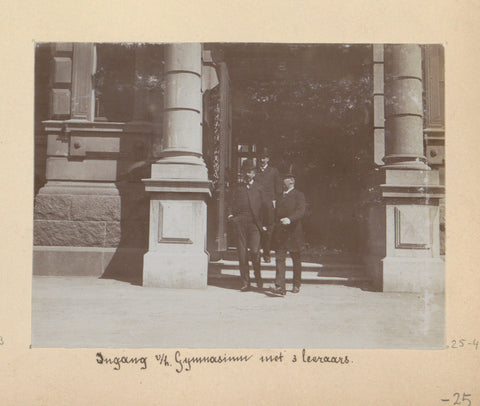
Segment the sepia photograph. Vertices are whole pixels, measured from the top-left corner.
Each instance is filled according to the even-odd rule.
[[[34,42],[31,50],[34,55],[34,183],[31,345],[35,348],[256,348],[365,349],[445,349],[445,58],[443,45],[432,43],[355,43],[185,42],[170,43],[132,42]]]

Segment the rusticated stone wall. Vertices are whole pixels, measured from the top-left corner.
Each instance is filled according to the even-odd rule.
[[[54,275],[58,274],[108,276],[138,280],[141,276],[142,255],[146,252],[148,245],[148,223],[149,201],[141,184],[124,182],[117,185],[116,195],[88,194],[50,194],[48,188],[38,195],[35,202],[34,241],[34,273],[41,275]],[[84,260],[78,262],[76,258],[81,251]]]
[[[34,232],[34,244],[45,246],[79,246],[102,247],[112,247],[119,244],[121,207],[121,197],[106,196],[40,195],[37,199],[35,207],[35,214],[36,222]]]

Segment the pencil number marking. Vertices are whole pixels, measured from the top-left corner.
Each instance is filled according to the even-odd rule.
[[[448,348],[455,349],[459,349],[471,347],[476,350],[478,350],[479,343],[479,339],[468,340],[463,338],[461,339],[452,339],[449,344],[445,347]]]
[[[457,392],[452,395],[452,398],[445,398],[440,400],[448,404],[459,406],[471,406],[471,402],[470,398],[471,394],[469,394],[465,393],[461,394]]]

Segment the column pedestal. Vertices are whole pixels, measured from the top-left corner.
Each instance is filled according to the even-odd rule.
[[[143,285],[148,286],[175,288],[206,288],[207,282],[209,257],[206,248],[207,212],[206,200],[211,194],[211,183],[208,179],[207,169],[202,158],[202,98],[201,83],[202,61],[201,57],[202,49],[201,44],[167,44],[165,51],[165,65],[166,91],[164,97],[163,130],[163,138],[160,145],[154,146],[158,160],[152,166],[150,179],[144,179],[145,189],[150,195],[150,213],[149,252],[144,256]]]
[[[369,229],[366,237],[370,254],[365,258],[369,272],[377,290],[388,292],[429,292],[436,293],[444,291],[444,261],[440,258],[439,223],[439,201],[444,195],[444,187],[440,186],[437,172],[429,171],[395,170],[385,169],[379,175],[383,178],[378,180],[379,185],[379,194],[377,203],[371,205],[369,212]]]
[[[206,200],[211,194],[209,181],[194,180],[156,179],[148,179],[144,180],[146,191],[151,193],[150,204],[149,250],[144,257],[143,286],[150,286],[172,288],[205,288],[207,284],[207,278],[209,257],[206,248],[206,231],[207,211]]]
[[[439,200],[444,197],[444,187],[440,185],[438,172],[429,170],[424,154],[423,135],[422,54],[420,45],[386,45],[383,59],[382,48],[377,46],[374,50],[374,62],[377,63],[375,78],[375,95],[382,95],[380,63],[384,60],[384,84],[385,96],[384,101],[385,149],[384,166],[376,172],[380,178],[374,181],[376,195],[369,208],[368,218],[369,228],[365,239],[368,247],[366,259],[367,267],[378,290],[401,292],[444,292],[444,263],[440,257]],[[375,124],[379,129],[383,123],[381,106],[377,106]]]

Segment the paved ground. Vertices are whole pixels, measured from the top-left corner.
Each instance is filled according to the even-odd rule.
[[[288,292],[285,297],[274,295],[266,289],[240,293],[235,263],[227,261],[217,265],[210,271],[209,286],[203,290],[190,290],[147,288],[124,281],[86,277],[33,277],[32,342],[33,347],[73,347],[242,348],[442,348],[444,341],[444,295],[433,295],[371,292],[357,270],[346,267],[317,269],[323,265],[312,265],[304,275],[305,280],[299,295]],[[272,266],[262,273],[267,278],[273,278]]]

